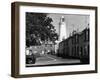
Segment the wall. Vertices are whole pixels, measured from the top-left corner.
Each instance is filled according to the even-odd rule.
[[[10,62],[11,54],[11,2],[16,1],[14,0],[1,0],[0,5],[0,55],[1,53],[0,58],[0,80],[17,80],[11,77],[10,76],[10,71],[11,63],[10,65],[11,61]],[[28,78],[24,79],[26,78],[18,79],[19,80],[100,80],[100,70],[99,68],[99,73],[95,74],[88,74],[72,75],[57,76],[45,77],[32,78]],[[99,3],[100,5],[100,0],[15,0],[18,1],[28,1],[32,2],[47,3],[63,4],[66,4],[83,5],[94,6],[98,6],[99,9],[100,9]],[[100,34],[99,30],[100,22],[98,25],[98,34]],[[100,43],[100,37],[98,37],[98,44]],[[98,16],[99,20],[100,18],[100,11],[99,11]],[[98,61],[100,61],[100,54],[98,54],[98,58],[99,58]],[[100,67],[100,64],[98,64],[98,67]],[[99,49],[98,53],[100,52],[100,51]],[[98,47],[100,46],[100,45],[99,45],[98,46]]]

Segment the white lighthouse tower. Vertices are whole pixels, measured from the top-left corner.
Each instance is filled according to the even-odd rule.
[[[65,19],[63,15],[60,20],[59,27],[59,41],[62,41],[68,37],[67,34],[66,29],[67,31],[66,26]]]
[[[55,50],[56,53],[59,47],[59,43],[68,37],[67,34],[67,32],[65,20],[64,16],[63,15],[60,19],[59,26],[59,39],[60,40],[56,41]]]

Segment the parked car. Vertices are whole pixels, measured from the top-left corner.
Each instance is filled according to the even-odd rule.
[[[25,50],[27,50],[26,53],[27,51],[26,60],[26,64],[35,64],[36,60],[36,58],[34,54],[33,55],[32,50],[28,49]]]

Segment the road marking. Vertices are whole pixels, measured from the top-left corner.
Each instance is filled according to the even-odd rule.
[[[54,59],[54,61],[57,61],[57,59]]]
[[[49,56],[46,56],[49,58],[54,60],[52,61],[56,61],[58,60]],[[48,62],[50,62],[49,60]]]
[[[49,56],[46,56],[51,59],[56,59]]]

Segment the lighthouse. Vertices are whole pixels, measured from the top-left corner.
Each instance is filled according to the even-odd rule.
[[[56,41],[55,49],[55,53],[57,53],[57,51],[59,48],[59,43],[64,40],[68,37],[67,34],[67,32],[65,20],[64,16],[63,15],[60,19],[59,26],[59,37],[58,41]]]
[[[57,42],[56,40],[55,51],[56,53],[59,48],[59,43],[64,40],[68,37],[67,34],[67,32],[65,20],[64,16],[63,15],[60,19],[59,26],[59,38]]]
[[[59,40],[60,42],[66,39],[67,38],[67,34],[66,29],[67,31],[66,26],[65,19],[63,15],[60,19],[59,26]]]

